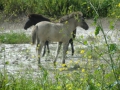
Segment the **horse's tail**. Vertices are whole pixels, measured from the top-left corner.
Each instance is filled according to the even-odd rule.
[[[32,35],[32,44],[35,44],[37,36],[37,32],[38,26],[34,26],[33,28]]]

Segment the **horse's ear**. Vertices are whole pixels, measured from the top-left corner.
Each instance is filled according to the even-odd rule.
[[[83,14],[80,10],[78,13],[82,16],[83,16]]]
[[[31,14],[29,14],[28,16],[29,20],[31,18]]]

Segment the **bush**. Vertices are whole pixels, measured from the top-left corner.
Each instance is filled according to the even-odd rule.
[[[114,9],[113,4],[113,0],[98,0],[100,1],[92,0],[88,1],[82,0],[4,0],[4,2],[0,1],[2,2],[0,5],[1,8],[0,9],[4,11],[2,12],[7,15],[14,15],[14,16],[22,13],[26,13],[27,14],[32,13],[36,13],[40,14],[47,15],[53,18],[54,17],[59,17],[74,11],[81,11],[83,12],[85,16],[89,18],[94,17],[95,13],[95,12],[91,6],[90,3],[93,5],[101,17],[106,17],[108,15],[109,11],[109,10]],[[118,3],[118,1],[114,1],[114,3]]]

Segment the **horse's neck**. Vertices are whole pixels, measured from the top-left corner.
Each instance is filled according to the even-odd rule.
[[[76,22],[75,22],[71,20],[69,21],[64,23],[64,27],[66,28],[71,32],[75,30],[77,26],[76,27]]]

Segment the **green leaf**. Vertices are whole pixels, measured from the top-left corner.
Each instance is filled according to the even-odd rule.
[[[109,47],[110,51],[116,51],[117,47],[117,45],[115,44],[110,44]]]
[[[88,44],[87,41],[82,42],[85,44],[83,45],[87,45]]]
[[[8,65],[9,63],[9,61],[6,61],[5,64]]]
[[[110,43],[109,48],[111,52],[113,51],[116,51],[117,49],[117,45],[115,44],[111,44]]]
[[[97,26],[95,32],[96,37],[98,35],[101,28],[99,27],[101,26]]]

